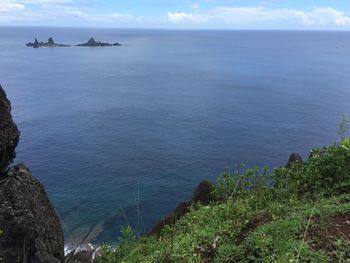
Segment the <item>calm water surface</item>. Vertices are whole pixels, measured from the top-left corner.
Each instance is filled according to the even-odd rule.
[[[139,231],[147,231],[154,223],[171,210],[181,201],[189,199],[198,182],[204,178],[214,181],[226,165],[233,167],[242,162],[252,165],[284,165],[291,152],[299,152],[306,158],[309,148],[331,143],[338,139],[337,124],[343,114],[350,111],[350,32],[214,31],[173,31],[47,28],[0,28],[0,81],[12,102],[14,117],[22,133],[16,162],[25,162],[44,185],[63,222],[68,242],[78,242],[85,236],[87,241],[101,242],[116,239],[121,225],[131,224]],[[25,43],[36,37],[43,41],[52,36],[57,43],[73,44],[87,41],[92,36],[99,40],[109,42],[121,42],[125,46],[109,48],[50,48],[35,49],[24,47]]]

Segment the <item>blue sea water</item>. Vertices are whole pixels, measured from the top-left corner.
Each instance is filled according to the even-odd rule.
[[[67,243],[111,241],[117,238],[120,226],[131,224],[139,231],[146,231],[180,202],[189,199],[197,184],[205,178],[215,181],[226,165],[233,167],[240,163],[272,166],[285,164],[291,152],[299,152],[306,158],[310,148],[338,141],[337,126],[343,114],[350,112],[350,32],[268,31],[189,31],[47,28],[31,28],[1,27],[0,32],[0,81],[12,102],[14,118],[22,132],[15,162],[25,162],[44,185],[64,225]],[[43,41],[52,36],[57,43],[73,44],[84,42],[90,37],[107,42],[121,42],[123,47],[89,48],[78,47],[33,49],[25,47],[25,43],[33,40],[34,36]]]

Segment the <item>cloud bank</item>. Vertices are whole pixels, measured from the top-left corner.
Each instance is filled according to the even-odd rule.
[[[87,0],[0,0],[0,25],[36,25],[59,26],[81,26],[112,27],[140,27],[163,28],[212,28],[235,29],[337,29],[350,30],[350,17],[342,11],[332,7],[316,7],[307,11],[287,8],[274,8],[262,6],[216,6],[209,8],[204,8],[198,3],[193,3],[185,9],[179,11],[165,10],[163,14],[152,15],[148,12],[143,15],[136,15],[120,11],[115,8],[94,8],[89,5]]]
[[[189,23],[206,25],[215,24],[220,24],[226,27],[252,27],[260,25],[264,25],[267,27],[273,27],[279,24],[305,28],[310,27],[335,27],[350,26],[350,18],[340,11],[330,7],[322,8],[316,8],[308,12],[290,9],[274,9],[262,7],[228,7],[222,6],[220,7],[216,7],[210,10],[193,12],[188,13],[182,12],[168,12],[166,17],[169,22],[181,24]]]

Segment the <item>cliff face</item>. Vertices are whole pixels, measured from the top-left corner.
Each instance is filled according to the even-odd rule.
[[[33,177],[28,169],[23,165],[18,165],[8,169],[0,179],[0,198],[1,202],[0,213],[0,228],[4,231],[0,239],[0,254],[5,262],[61,262],[64,256],[64,239],[59,219],[48,199],[43,187],[38,180]]]
[[[15,157],[15,149],[18,143],[19,139],[19,132],[16,125],[13,121],[10,113],[11,109],[11,105],[9,100],[8,100],[4,91],[0,84],[0,172],[4,171],[10,163]]]
[[[4,91],[0,85],[0,156],[1,160],[0,183],[0,262],[5,263],[28,262],[37,263],[35,262],[48,263],[63,262],[64,256],[64,238],[59,219],[45,192],[44,188],[36,178],[34,178],[28,168],[21,164],[11,167],[6,170],[7,166],[15,156],[15,148],[18,142],[19,136],[19,132],[10,114],[11,107]]]

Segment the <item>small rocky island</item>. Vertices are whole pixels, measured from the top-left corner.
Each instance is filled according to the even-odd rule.
[[[36,37],[34,42],[30,42],[25,45],[28,47],[38,48],[43,47],[69,47],[72,45],[60,44],[55,43],[52,37],[50,37],[47,42],[39,42]],[[103,42],[97,41],[92,37],[85,43],[79,44],[73,46],[84,47],[106,47],[117,46],[121,46],[121,44],[117,42],[112,44],[107,42]]]
[[[97,41],[92,37],[85,43],[84,43],[76,45],[76,46],[87,47],[102,47],[117,46],[121,46],[121,44],[120,43],[116,43],[110,44],[112,43],[106,43],[98,41]]]
[[[34,42],[30,42],[26,44],[26,46],[35,48],[44,47],[68,47],[71,45],[59,44],[55,43],[52,37],[50,37],[47,42],[39,42],[36,37]]]

